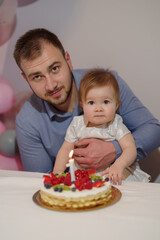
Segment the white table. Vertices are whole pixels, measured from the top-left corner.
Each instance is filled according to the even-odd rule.
[[[121,186],[117,186],[123,195],[120,201],[113,205],[105,208],[91,211],[79,212],[60,212],[46,209],[39,206],[33,202],[32,197],[39,188],[42,181],[42,174],[38,173],[34,173],[0,170],[0,239],[5,240],[9,240],[13,239],[20,240],[49,240],[56,239],[71,240],[75,239],[82,240],[88,239],[89,240],[105,239],[118,240],[160,240],[160,184],[154,183],[127,183]]]

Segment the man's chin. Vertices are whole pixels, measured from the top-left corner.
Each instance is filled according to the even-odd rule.
[[[55,100],[51,99],[43,99],[52,105],[56,107],[57,105],[57,107],[60,106],[64,105],[67,101],[67,97],[66,99],[56,99],[58,100],[54,99]]]

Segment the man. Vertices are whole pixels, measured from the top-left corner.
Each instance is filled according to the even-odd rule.
[[[16,122],[16,132],[19,149],[24,169],[28,171],[49,172],[53,170],[54,162],[58,151],[62,145],[67,128],[72,120],[74,116],[82,114],[82,109],[78,106],[77,92],[81,80],[86,70],[73,70],[72,64],[68,52],[65,52],[63,47],[56,35],[44,29],[34,29],[26,33],[17,41],[14,52],[14,57],[22,72],[23,77],[25,78],[33,92],[31,98],[24,105],[17,117]],[[135,140],[138,154],[136,159],[142,159],[148,154],[160,145],[160,124],[142,104],[135,96],[123,80],[114,72],[120,88],[120,95],[122,103],[119,112],[123,119],[125,124],[131,131]],[[121,150],[117,141],[107,142],[97,139],[85,139],[75,143],[74,157],[81,167],[88,169],[99,169],[107,167],[111,163],[121,154]]]

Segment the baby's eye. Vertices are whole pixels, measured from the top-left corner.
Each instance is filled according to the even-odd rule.
[[[109,102],[109,100],[104,100],[104,104],[108,104]]]
[[[54,73],[59,71],[59,66],[55,66],[52,68],[52,72],[54,72]]]
[[[94,103],[94,101],[89,101],[88,103],[89,105],[93,105]]]

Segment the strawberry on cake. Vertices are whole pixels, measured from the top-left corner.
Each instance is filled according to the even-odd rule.
[[[110,201],[112,198],[112,188],[110,183],[107,179],[103,179],[103,177],[99,175],[95,175],[95,170],[89,171],[81,170],[79,169],[75,171],[75,182],[71,182],[71,177],[70,173],[66,173],[58,175],[54,175],[51,171],[50,175],[44,175],[44,180],[43,184],[40,189],[40,201],[43,206],[60,210],[84,210],[90,208],[92,208],[103,205]]]

